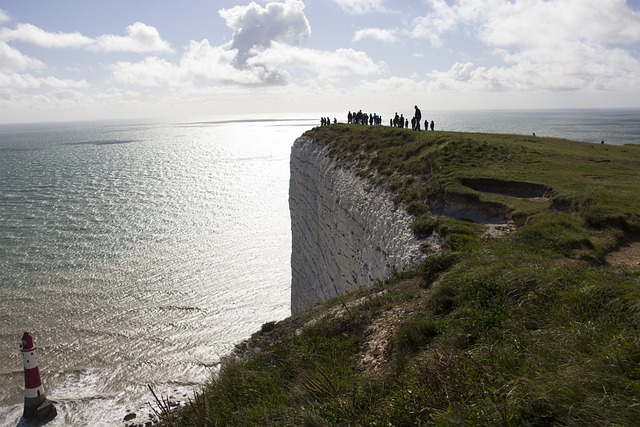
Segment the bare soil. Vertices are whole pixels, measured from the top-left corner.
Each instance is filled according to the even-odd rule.
[[[640,240],[636,240],[626,243],[617,250],[607,255],[606,260],[609,265],[614,266],[618,266],[640,268]]]

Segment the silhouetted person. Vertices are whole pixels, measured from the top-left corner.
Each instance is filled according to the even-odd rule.
[[[421,111],[418,107],[417,105],[414,106],[415,112],[415,116],[414,114],[415,122],[414,127],[413,125],[414,130],[420,130],[420,123],[422,115],[421,116]]]
[[[431,131],[435,131],[434,130],[435,125],[433,119],[430,124],[430,127]]]

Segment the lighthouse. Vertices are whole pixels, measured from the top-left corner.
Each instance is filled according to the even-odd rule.
[[[29,419],[35,419],[42,421],[52,419],[57,415],[57,411],[55,407],[46,397],[38,369],[37,355],[36,348],[33,337],[30,332],[24,332],[20,350],[22,354],[23,358],[25,382],[25,393],[23,417]]]

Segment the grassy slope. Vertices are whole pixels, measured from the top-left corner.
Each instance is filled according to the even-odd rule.
[[[640,228],[640,146],[618,147],[522,136],[429,132],[336,125],[307,132],[321,144],[331,144],[331,154],[391,191],[416,215],[415,232],[428,235],[433,229],[445,236],[445,251],[428,258],[419,270],[402,273],[385,283],[326,303],[276,324],[267,324],[254,336],[247,356],[226,366],[219,377],[185,409],[166,418],[177,425],[393,425],[441,424],[546,425],[631,425],[640,420],[640,270],[607,266],[604,256],[626,238],[636,239]],[[506,206],[509,218],[520,225],[517,231],[503,238],[486,238],[480,225],[457,219],[431,217],[426,200],[447,200],[454,197]],[[503,182],[524,181],[546,189],[546,198],[526,199],[472,188],[480,178]]]

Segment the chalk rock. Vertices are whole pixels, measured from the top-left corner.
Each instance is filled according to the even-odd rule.
[[[290,178],[289,199],[292,227],[292,247],[291,264],[292,270],[291,309],[293,314],[300,312],[321,301],[347,293],[390,277],[394,272],[414,268],[425,257],[420,249],[421,241],[416,238],[410,228],[413,219],[402,206],[395,204],[391,194],[358,176],[329,155],[327,147],[322,146],[309,137],[301,136],[293,145],[290,160],[291,174]]]

